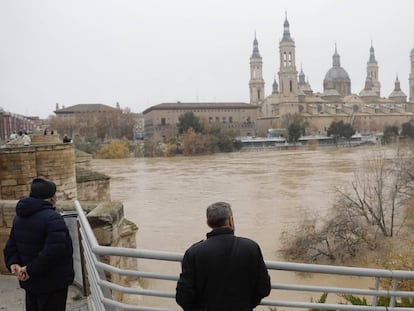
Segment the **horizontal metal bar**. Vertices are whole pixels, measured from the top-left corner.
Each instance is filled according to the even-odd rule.
[[[269,269],[278,270],[297,272],[305,272],[314,273],[329,274],[351,276],[378,277],[392,278],[405,279],[414,279],[414,271],[400,270],[390,270],[367,268],[325,265],[314,264],[292,263],[288,262],[272,261],[265,261],[266,265]]]
[[[159,291],[155,290],[151,290],[136,288],[125,287],[121,285],[113,283],[107,281],[99,280],[98,283],[99,284],[106,287],[123,293],[150,296],[166,298],[174,298],[175,300],[175,292]]]
[[[391,295],[395,296],[404,297],[414,297],[414,292],[402,291],[377,290],[348,288],[332,287],[309,285],[287,284],[276,283],[272,283],[272,289],[291,291],[299,291],[318,292],[325,293],[325,292],[337,294],[367,295],[368,296],[377,296],[390,297]]]
[[[176,281],[179,279],[178,275],[171,275],[159,273],[147,272],[142,271],[132,270],[121,269],[105,263],[101,262],[96,262],[96,266],[100,267],[106,271],[109,272],[124,276],[129,276],[146,278],[151,279],[158,279],[165,280]]]

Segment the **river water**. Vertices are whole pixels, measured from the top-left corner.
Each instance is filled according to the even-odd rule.
[[[205,221],[205,210],[208,205],[217,201],[227,201],[232,205],[237,235],[251,238],[259,243],[266,260],[284,260],[278,251],[281,247],[281,236],[286,232],[290,233],[306,219],[317,216],[320,220],[327,214],[335,198],[335,187],[345,187],[351,180],[355,171],[360,168],[363,161],[372,154],[372,147],[360,147],[356,148],[321,148],[314,150],[261,151],[223,154],[195,157],[155,158],[133,158],[117,160],[92,160],[92,169],[111,176],[111,199],[123,201],[125,216],[138,225],[137,248],[179,252],[184,252],[187,247],[205,237],[205,233],[209,231]],[[283,276],[272,275],[272,280],[286,281]],[[352,278],[341,282],[340,286],[356,282]],[[160,266],[156,268],[170,273],[171,267]],[[154,305],[164,305],[164,302],[155,302]],[[335,281],[334,277],[324,281]],[[154,264],[144,263],[149,266]]]

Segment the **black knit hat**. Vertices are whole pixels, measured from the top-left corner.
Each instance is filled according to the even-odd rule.
[[[56,186],[54,182],[43,178],[36,178],[32,180],[30,196],[33,197],[41,199],[47,199],[52,197],[56,192]]]

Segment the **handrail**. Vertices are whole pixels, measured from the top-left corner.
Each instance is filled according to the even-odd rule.
[[[330,286],[322,286],[298,284],[290,284],[272,283],[272,290],[317,293],[328,293],[342,295],[368,296],[372,298],[372,306],[360,306],[337,303],[327,303],[294,301],[263,299],[261,306],[309,309],[334,310],[399,311],[412,311],[412,308],[395,306],[396,299],[402,297],[414,299],[414,292],[398,290],[397,281],[404,279],[414,279],[414,271],[391,270],[325,265],[295,263],[275,261],[265,261],[267,268],[271,270],[347,276],[368,277],[375,280],[375,288],[371,289],[351,288],[345,288]],[[106,279],[105,272],[116,275],[154,279],[177,282],[179,276],[177,275],[122,269],[108,264],[101,261],[100,256],[116,256],[176,262],[181,262],[183,255],[182,253],[116,247],[100,246],[97,241],[79,202],[75,201],[84,253],[90,286],[91,298],[95,311],[106,310],[114,311],[118,309],[146,311],[177,311],[179,307],[175,309],[133,305],[120,302],[113,299],[111,291],[116,291],[121,293],[174,299],[176,292],[137,288],[132,288],[113,283]],[[380,279],[392,279],[394,285],[392,289],[379,289]],[[378,297],[390,297],[390,305],[385,307],[377,305]]]

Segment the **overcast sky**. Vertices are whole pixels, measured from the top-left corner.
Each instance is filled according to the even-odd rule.
[[[66,107],[82,103],[102,103],[114,107],[118,101],[122,108],[128,107],[134,112],[141,112],[150,106],[165,102],[211,102],[249,102],[249,59],[252,53],[254,34],[256,33],[263,62],[266,95],[270,95],[272,82],[279,69],[279,41],[282,37],[286,9],[292,36],[296,44],[296,63],[299,71],[301,66],[315,93],[323,91],[323,78],[331,66],[336,41],[342,67],[350,74],[352,93],[359,93],[364,86],[369,50],[372,40],[379,67],[379,78],[382,85],[381,96],[388,97],[392,91],[397,73],[403,90],[408,96],[409,55],[414,46],[414,0],[248,0],[69,0],[0,0],[0,107],[7,111],[27,115],[37,115],[44,118],[53,113],[56,103]]]

